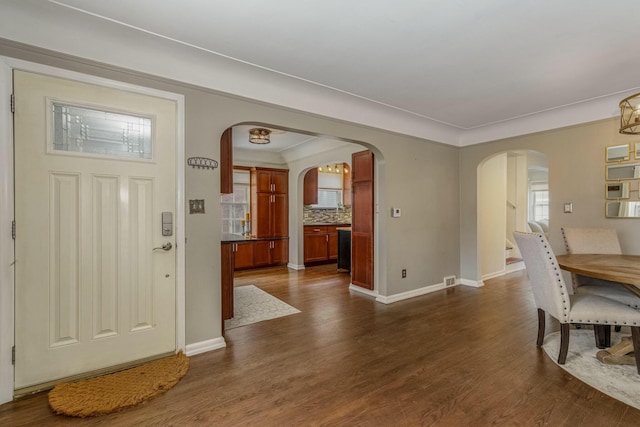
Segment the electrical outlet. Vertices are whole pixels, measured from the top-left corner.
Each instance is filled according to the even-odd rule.
[[[407,271],[406,269],[402,269],[402,278],[406,278],[407,276]]]
[[[447,287],[456,285],[456,277],[455,275],[453,276],[447,276],[443,278],[443,282],[446,287],[447,285]]]

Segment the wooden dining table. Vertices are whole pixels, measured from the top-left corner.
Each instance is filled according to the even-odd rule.
[[[593,254],[568,254],[556,256],[559,267],[567,271],[585,276],[617,282],[622,284],[630,291],[640,298],[640,255],[615,255]]]

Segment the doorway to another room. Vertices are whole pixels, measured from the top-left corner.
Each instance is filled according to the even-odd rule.
[[[270,144],[250,144],[246,136],[257,130],[247,125],[239,125],[227,130],[221,141],[221,159],[228,158],[233,167],[232,174],[226,187],[222,186],[222,218],[223,223],[222,270],[223,320],[227,329],[237,321],[238,302],[253,294],[258,298],[263,298],[256,289],[239,289],[251,286],[262,290],[260,286],[235,279],[255,277],[257,283],[263,275],[292,273],[302,270],[304,274],[313,276],[321,271],[324,277],[332,270],[332,275],[346,277],[346,287],[367,285],[366,290],[373,290],[373,223],[374,157],[370,151],[362,151],[364,147],[352,143],[270,128],[262,128],[262,133],[269,136]],[[352,212],[361,212],[360,236],[352,251]],[[358,160],[356,186],[366,182],[368,186],[353,192],[353,162],[367,152],[368,163]],[[347,261],[360,253],[359,258],[339,269],[337,260],[343,254],[348,251]],[[287,207],[286,211],[279,209],[275,192],[283,195],[282,205]],[[278,231],[272,224],[284,218],[289,218]],[[271,174],[264,187],[260,182],[262,174]],[[352,202],[358,191],[361,196],[357,208]],[[281,185],[274,181],[276,176],[286,177]],[[340,246],[339,238],[348,235],[348,241]],[[270,256],[259,255],[264,245]],[[290,147],[283,146],[281,139],[289,140]],[[268,258],[268,265],[255,261]],[[290,308],[280,307],[286,312]],[[260,197],[266,191],[267,197]]]
[[[524,269],[524,264],[512,236],[514,231],[534,231],[547,232],[549,221],[548,163],[545,155],[534,151],[523,150],[500,153],[485,159],[478,167],[478,187],[477,191],[478,209],[478,255],[482,281],[511,272]]]

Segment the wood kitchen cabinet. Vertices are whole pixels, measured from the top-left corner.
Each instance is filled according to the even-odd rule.
[[[273,169],[253,168],[251,171],[251,232],[253,237],[258,238],[283,237],[288,237],[288,170]]]
[[[222,319],[223,321],[233,317],[234,302],[233,283],[234,259],[234,243],[229,243],[223,242],[221,246],[221,303]],[[224,329],[224,322],[222,323]]]
[[[265,193],[271,193],[288,194],[288,170],[259,168],[254,168],[252,171],[252,177],[255,181],[255,186],[256,192]],[[254,184],[252,180],[252,187]]]
[[[343,202],[344,206],[352,206],[352,191],[351,176],[351,172],[348,164],[343,162],[343,171],[348,171],[343,173]]]
[[[272,240],[264,240],[254,241],[254,267],[263,267],[280,265],[288,263],[288,239],[274,239]]]
[[[242,242],[234,243],[234,249],[233,253],[234,257],[234,268],[235,270],[251,268],[254,266],[254,242],[248,241],[246,242]]]
[[[338,252],[338,234],[334,226],[333,228],[333,232],[328,232],[328,259],[334,261],[332,260],[337,260]]]
[[[304,226],[304,264],[308,263],[328,261],[332,261],[337,259],[338,245],[337,233],[336,226]]]
[[[308,171],[305,175],[303,183],[303,204],[306,205],[318,204],[318,169],[314,167]]]

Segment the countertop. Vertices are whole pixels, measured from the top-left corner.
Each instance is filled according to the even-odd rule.
[[[305,223],[302,225],[307,226],[336,226],[349,227],[352,225],[349,223]]]
[[[283,239],[288,239],[288,237],[274,237],[258,238],[254,237],[228,233],[222,233],[222,237],[221,242],[224,243],[232,243],[248,241],[276,240]]]

